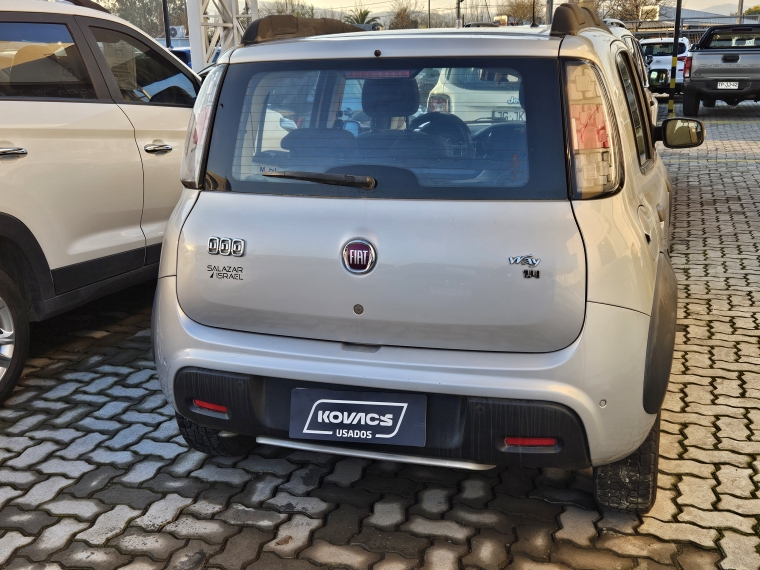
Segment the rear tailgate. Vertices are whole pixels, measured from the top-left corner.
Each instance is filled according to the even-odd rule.
[[[733,49],[712,49],[703,49],[693,52],[691,72],[691,77],[696,80],[714,79],[719,80],[760,80],[760,49],[743,50]]]
[[[582,240],[568,201],[519,202],[332,199],[203,192],[184,226],[179,245],[178,298],[187,316],[205,325],[261,333],[355,343],[491,351],[545,352],[561,349],[577,338],[584,321],[586,274]],[[378,265],[368,274],[355,276],[344,268],[341,257],[343,246],[353,238],[364,238],[376,248]],[[208,254],[207,245],[210,236],[244,239],[247,247],[243,258]],[[538,261],[531,264],[515,258],[529,255]],[[362,305],[363,314],[355,314],[354,305]],[[524,276],[532,269],[540,278]]]

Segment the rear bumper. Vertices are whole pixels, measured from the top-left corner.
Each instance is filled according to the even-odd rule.
[[[474,397],[448,394],[427,393],[426,441],[423,448],[416,447],[305,440],[309,444],[320,443],[351,449],[363,449],[392,454],[418,453],[426,457],[491,464],[517,464],[529,467],[563,466],[580,470],[591,465],[583,426],[578,416],[565,406],[547,402]],[[174,379],[175,403],[180,414],[199,424],[216,429],[255,437],[262,436],[289,439],[290,398],[292,389],[305,388],[345,391],[347,386],[223,372],[196,368],[183,368]],[[552,447],[533,448],[504,446],[504,439],[506,435],[525,437],[555,437],[558,443]],[[225,414],[203,410],[193,404],[194,398],[223,405],[228,409]],[[350,387],[352,392],[377,392],[376,387]]]
[[[691,79],[685,83],[683,88],[685,92],[692,93],[698,93],[701,99],[734,100],[760,99],[760,81],[739,80],[734,78],[726,78],[724,79],[715,79],[697,80]],[[735,90],[726,90],[717,88],[718,81],[738,81],[740,87]]]
[[[177,411],[204,425],[238,433],[287,437],[280,420],[260,420],[268,414],[286,414],[289,403],[289,391],[295,385],[317,387],[318,383],[337,389],[416,392],[440,399],[440,406],[450,406],[455,416],[443,411],[429,414],[460,422],[454,443],[441,444],[442,434],[433,446],[405,448],[400,452],[418,456],[456,457],[480,463],[537,465],[563,467],[606,464],[627,456],[642,443],[656,418],[642,407],[649,317],[639,312],[588,302],[584,327],[579,337],[567,348],[553,353],[526,354],[420,349],[384,346],[376,350],[339,343],[247,333],[203,326],[186,317],[177,301],[175,277],[159,278],[154,315],[155,356],[163,391]],[[208,417],[192,416],[186,403],[195,382],[187,373],[192,368],[243,375],[240,402],[246,402],[226,429]],[[497,435],[559,437],[565,449],[538,459],[498,449]],[[277,398],[261,397],[260,386],[282,386],[285,393]],[[226,381],[208,377],[205,386],[223,386]],[[524,433],[504,433],[514,420]],[[544,434],[541,425],[566,432]],[[477,406],[484,407],[484,420],[478,420]],[[445,433],[435,426],[427,433]],[[370,446],[372,452],[383,446]]]

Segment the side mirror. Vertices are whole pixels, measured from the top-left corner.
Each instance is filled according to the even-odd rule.
[[[343,129],[351,133],[355,136],[358,136],[361,132],[361,124],[357,121],[352,120],[344,121]]]
[[[297,124],[293,121],[284,117],[281,117],[279,123],[280,123],[280,127],[287,131],[292,131],[297,130]]]
[[[662,124],[655,129],[655,140],[662,141],[665,147],[677,149],[690,148],[700,146],[704,141],[704,126],[700,121],[692,119],[679,118],[664,120]]]

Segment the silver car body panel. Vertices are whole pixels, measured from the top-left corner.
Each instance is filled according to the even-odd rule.
[[[178,251],[178,299],[186,315],[207,326],[278,335],[367,344],[493,351],[543,352],[562,349],[572,343],[581,331],[585,311],[586,271],[583,244],[569,201],[466,201],[337,199],[213,192],[202,192],[180,235]],[[366,275],[353,275],[344,269],[340,255],[345,244],[354,237],[368,240],[377,250],[377,265]],[[209,254],[206,247],[209,237],[222,235],[246,240],[246,256],[235,258]],[[233,267],[241,279],[218,278],[226,266]],[[531,255],[539,264],[531,265],[514,258]],[[537,270],[540,278],[524,278],[526,270]],[[352,311],[356,303],[363,305],[362,315]]]
[[[578,414],[586,429],[592,463],[599,466],[626,456],[639,446],[649,432],[656,416],[645,413],[642,404],[645,357],[650,318],[642,313],[602,304],[588,303],[583,332],[570,346],[556,352],[537,354],[441,350],[384,346],[372,353],[347,350],[342,343],[233,331],[201,325],[185,315],[176,300],[177,277],[159,278],[153,317],[155,356],[162,388],[169,402],[175,406],[173,380],[179,370],[190,367],[352,386],[371,386],[380,390],[400,390],[554,402],[565,405]]]

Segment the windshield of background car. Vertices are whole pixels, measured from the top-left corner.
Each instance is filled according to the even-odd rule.
[[[717,48],[721,49],[730,48],[760,47],[760,29],[753,30],[749,29],[741,31],[726,30],[714,32],[709,39],[705,47],[710,48]]]
[[[660,43],[650,43],[642,44],[643,56],[672,56],[673,42],[662,42]],[[679,42],[678,53],[683,55],[687,50],[685,44]]]
[[[382,59],[234,64],[228,69],[218,101],[203,188],[253,193],[332,197],[474,199],[564,199],[568,196],[557,60],[534,58],[444,58],[408,59]],[[267,177],[266,173],[295,172],[370,176],[378,182],[372,190],[307,181]]]

